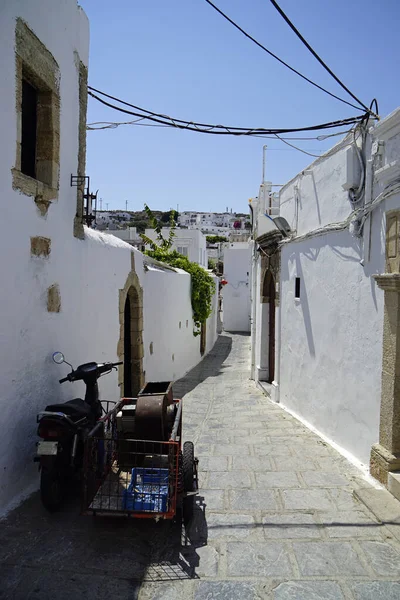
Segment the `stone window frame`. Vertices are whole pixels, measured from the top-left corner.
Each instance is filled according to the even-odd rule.
[[[78,71],[79,79],[79,113],[78,136],[78,165],[77,176],[85,177],[86,161],[86,122],[87,118],[88,80],[88,69],[80,59],[79,55],[75,50],[75,63]],[[80,239],[85,239],[83,222],[85,183],[83,184],[77,187],[77,195],[76,212],[74,220],[74,236]]]
[[[386,212],[385,217],[386,222],[385,227],[386,231],[385,246],[385,265],[386,273],[400,273],[400,212],[397,208]]]
[[[17,121],[16,154],[15,165],[12,169],[13,183],[13,188],[20,191],[25,195],[33,197],[42,215],[46,215],[51,202],[58,199],[60,161],[60,69],[52,54],[22,19],[17,18],[15,31],[16,85],[16,107]],[[37,136],[36,179],[21,172],[22,109],[22,84],[23,78],[38,91],[37,121]]]

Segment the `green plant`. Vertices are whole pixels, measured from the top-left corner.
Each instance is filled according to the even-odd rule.
[[[146,228],[150,226],[149,225],[147,221],[139,219],[135,219],[131,221],[130,220],[129,226],[136,227],[139,234],[142,233],[144,233]]]
[[[201,331],[201,326],[211,314],[212,310],[212,300],[216,287],[213,278],[201,267],[197,264],[192,262],[186,257],[182,255],[175,250],[171,251],[171,248],[175,234],[175,224],[173,212],[171,210],[171,230],[167,239],[162,236],[162,224],[153,214],[149,207],[145,204],[145,210],[150,222],[156,231],[158,244],[143,234],[141,236],[144,242],[149,245],[151,249],[145,251],[145,254],[161,262],[168,264],[173,267],[181,269],[189,273],[191,277],[191,300],[193,315],[193,319],[195,328],[193,332],[195,336],[200,335]]]
[[[171,222],[171,217],[173,217],[174,221],[177,222],[179,214],[176,210],[172,209],[170,211],[164,212],[161,215],[161,220],[163,223],[167,223]]]
[[[206,236],[206,241],[211,244],[213,244],[221,242],[227,242],[228,240],[226,237],[217,235],[209,235],[211,236]]]
[[[160,248],[167,251],[171,248],[175,234],[176,223],[174,217],[175,211],[170,211],[170,229],[169,233],[168,238],[164,238],[162,231],[163,225],[162,221],[157,219],[146,203],[144,206],[150,225],[150,227],[154,229],[157,235],[158,244],[153,240],[144,234],[141,234],[141,237],[145,244],[150,246],[151,250],[155,251]]]
[[[195,330],[193,332],[195,336],[200,335],[201,325],[205,322],[212,312],[212,300],[215,289],[215,284],[213,279],[202,267],[197,264],[192,262],[186,257],[175,251],[170,251],[164,248],[157,247],[146,251],[145,254],[161,262],[166,263],[175,268],[181,269],[187,272],[191,275],[191,300]]]

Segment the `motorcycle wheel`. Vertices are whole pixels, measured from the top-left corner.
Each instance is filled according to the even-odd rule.
[[[41,473],[40,489],[42,505],[50,512],[55,512],[60,508],[63,502],[65,494],[65,483],[63,475],[55,466],[49,469],[43,467]]]

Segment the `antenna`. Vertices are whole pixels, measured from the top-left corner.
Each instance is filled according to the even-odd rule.
[[[262,183],[265,183],[265,171],[266,157],[266,153],[267,145],[263,145],[263,164],[262,179]]]

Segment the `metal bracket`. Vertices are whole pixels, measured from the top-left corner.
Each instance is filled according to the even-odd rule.
[[[71,187],[82,187],[86,186],[85,190],[83,194],[84,203],[82,219],[82,222],[88,226],[88,227],[92,227],[96,221],[97,205],[97,199],[98,189],[95,194],[90,192],[90,177],[85,175],[71,175],[70,183]]]

